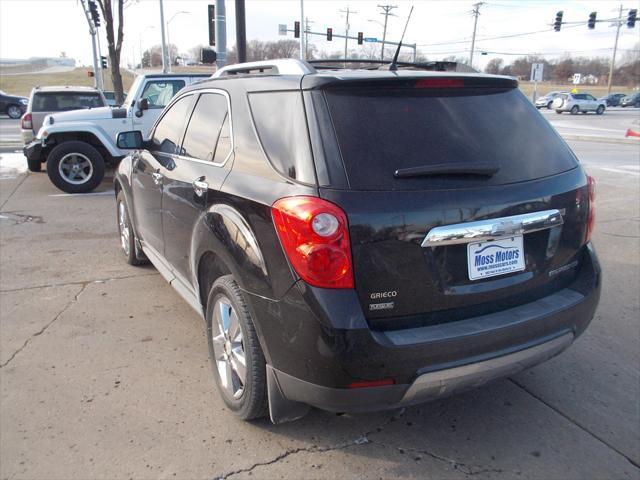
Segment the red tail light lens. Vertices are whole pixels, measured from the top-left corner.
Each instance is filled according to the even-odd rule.
[[[316,197],[298,196],[300,197],[286,197],[275,202],[272,207],[272,216],[282,246],[291,264],[299,276],[306,282],[316,287],[337,289],[341,288],[350,289],[354,287],[352,263],[347,219],[345,213],[336,205]]]
[[[595,188],[596,190],[595,180],[593,177],[588,175],[587,177],[588,195],[589,204],[586,237],[585,241],[589,241],[593,232],[595,225]]]
[[[463,79],[457,78],[436,78],[429,78],[421,79],[417,80],[415,84],[415,88],[460,88],[465,86]]]
[[[32,117],[30,113],[26,113],[22,116],[21,121],[21,128],[24,129],[32,129]]]

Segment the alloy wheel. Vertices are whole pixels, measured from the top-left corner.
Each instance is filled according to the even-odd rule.
[[[78,153],[69,153],[61,159],[58,166],[58,170],[62,178],[67,182],[71,184],[78,185],[86,183],[91,177],[93,173],[93,165],[89,158],[82,154]]]
[[[216,365],[219,375],[221,384],[226,394],[233,399],[239,399],[243,394],[246,382],[246,358],[242,333],[238,317],[229,299],[222,295],[216,301],[214,307],[211,332]]]

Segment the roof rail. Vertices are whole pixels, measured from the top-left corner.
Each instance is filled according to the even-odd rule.
[[[287,58],[243,63],[226,66],[218,70],[211,78],[217,78],[224,76],[240,74],[271,73],[275,73],[279,75],[303,75],[316,73],[316,69],[311,65],[303,60]]]
[[[389,60],[361,59],[324,59],[320,60],[310,60],[307,62],[317,69],[347,69],[351,67],[343,66],[346,64],[355,64],[376,65],[385,66],[389,64]],[[449,61],[410,62],[404,62],[400,61],[395,64],[399,67],[403,67],[411,69],[415,69],[437,71],[456,71],[460,64]],[[373,67],[375,70],[379,67]],[[343,64],[342,66],[337,64]]]

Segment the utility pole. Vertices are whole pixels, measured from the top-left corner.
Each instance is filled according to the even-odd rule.
[[[216,0],[215,5],[215,37],[217,58],[216,61],[217,68],[223,68],[226,64],[226,19],[225,0]]]
[[[384,60],[384,53],[386,38],[387,27],[388,15],[397,16],[390,11],[398,7],[395,5],[376,5],[383,10],[382,11],[381,14],[385,16],[384,24],[383,35],[381,50],[381,60]]]
[[[170,61],[168,60],[166,40],[165,37],[165,26],[163,6],[163,0],[159,0],[160,12],[161,39],[162,51],[162,73],[169,73],[169,67]]]
[[[619,10],[618,18],[616,20],[617,27],[615,40],[613,52],[610,65],[609,76],[608,81],[607,96],[611,93],[613,74],[615,63],[615,59],[616,57],[619,34],[623,19],[622,16],[623,5],[621,3]]]
[[[349,17],[350,13],[358,13],[358,12],[350,10],[349,5],[346,10],[340,10],[341,13],[346,13],[345,32],[345,36],[344,57],[346,60],[347,56],[348,44],[349,28],[350,28],[349,21]]]
[[[302,33],[304,34],[300,34],[299,43],[299,51],[300,49],[299,55],[301,60],[306,60],[306,48],[305,44],[306,40],[306,33]],[[304,13],[304,0],[300,0],[300,26],[304,27],[305,20]]]
[[[485,2],[479,2],[473,5],[474,8],[471,14],[475,16],[474,22],[474,26],[473,31],[471,48],[470,55],[469,66],[473,68],[473,60],[475,44],[476,31],[477,27],[478,17],[480,14],[480,8]]]
[[[316,22],[314,22],[309,20],[308,16],[305,20],[305,27],[304,31],[305,39],[304,41],[305,55],[304,59],[308,58],[308,43],[309,45],[308,38],[308,33],[310,29],[310,25],[314,23]]]
[[[246,62],[246,32],[245,9],[245,4],[244,0],[235,0],[236,28],[236,46],[238,59],[238,63],[242,63]]]

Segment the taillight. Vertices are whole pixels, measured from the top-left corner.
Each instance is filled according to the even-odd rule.
[[[24,129],[28,130],[32,129],[32,117],[30,113],[26,113],[22,116],[21,121],[21,128]]]
[[[316,287],[336,289],[340,288],[349,289],[354,287],[352,263],[347,219],[345,214],[338,206],[316,197],[299,196],[282,198],[272,205],[272,216],[282,246],[293,268],[304,281]]]
[[[595,225],[595,190],[596,186],[595,184],[595,180],[592,176],[588,175],[587,177],[588,197],[589,203],[588,212],[587,229],[585,241],[589,241],[593,232]]]
[[[432,78],[426,78],[417,80],[415,84],[415,88],[460,88],[465,86],[464,80],[459,78],[441,78],[436,77]]]

